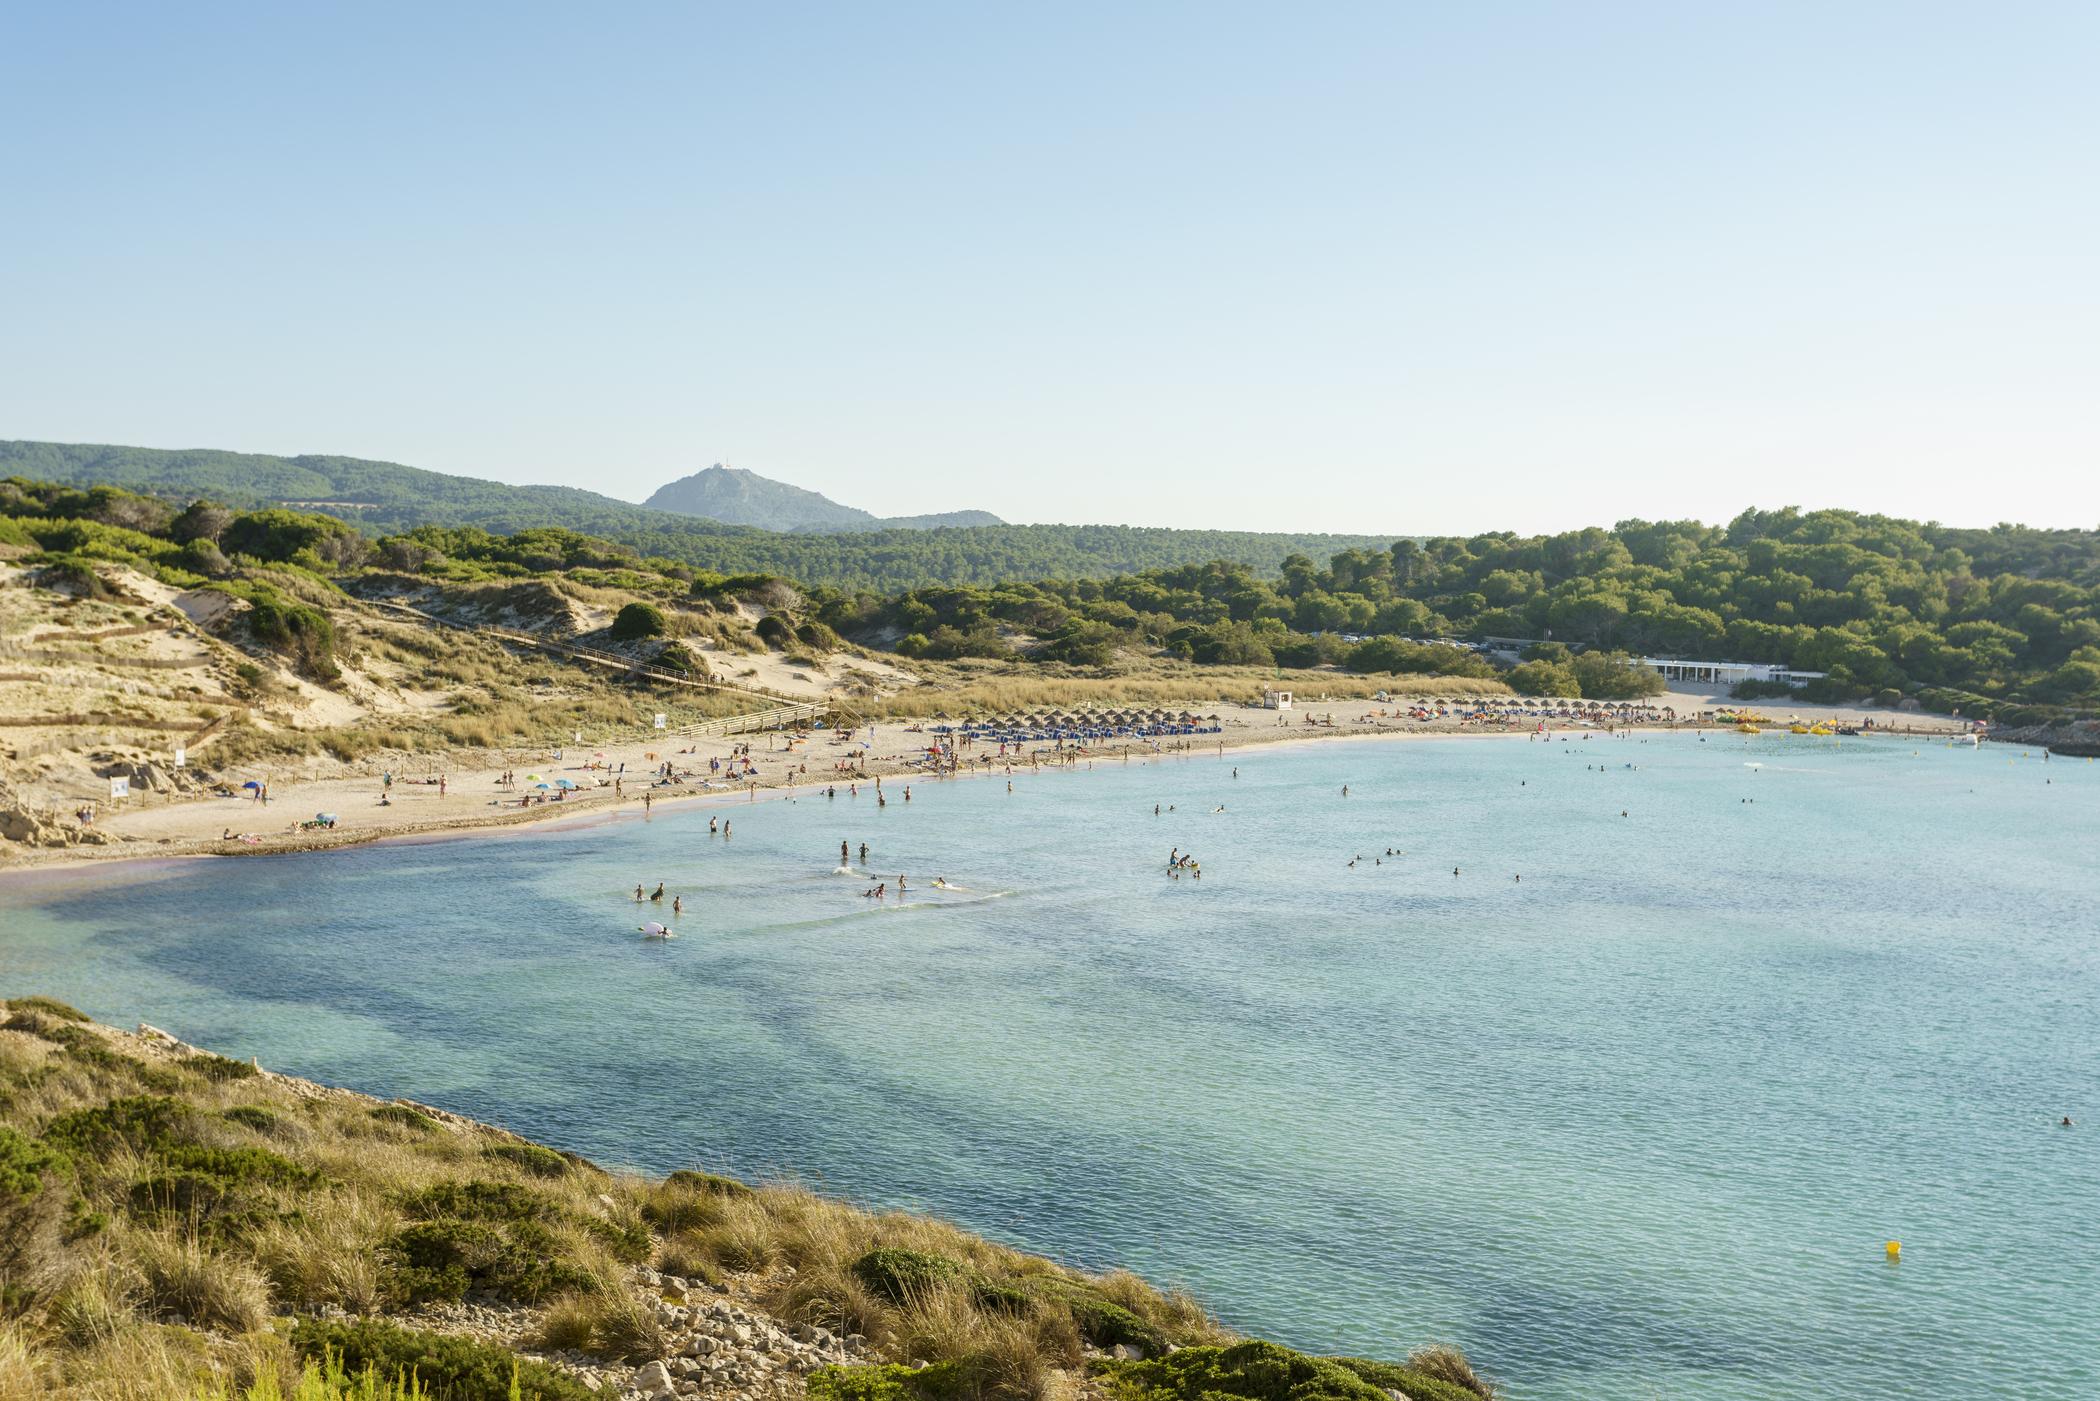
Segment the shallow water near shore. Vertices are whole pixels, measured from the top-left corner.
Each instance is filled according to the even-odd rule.
[[[1599,734],[1589,740],[1346,742],[1014,776],[874,791],[671,811],[618,823],[0,885],[0,993],[48,992],[116,1024],[146,1019],[196,1043],[320,1080],[430,1101],[617,1164],[794,1174],[869,1203],[938,1212],[1000,1239],[1087,1266],[1122,1264],[1193,1291],[1234,1326],[1313,1350],[1394,1356],[1429,1338],[1458,1341],[1519,1398],[2092,1397],[2100,1383],[2100,765],[1914,740]],[[642,942],[632,888],[662,880],[688,903],[675,942]],[[869,843],[874,870],[912,884],[904,903],[862,898],[873,878],[833,875],[840,840]],[[1163,873],[1173,846],[1203,861],[1201,880]]]

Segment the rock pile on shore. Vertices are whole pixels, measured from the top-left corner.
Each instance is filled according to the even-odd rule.
[[[808,1374],[824,1367],[877,1362],[866,1338],[807,1324],[783,1322],[746,1301],[745,1296],[760,1283],[758,1277],[740,1277],[719,1287],[637,1266],[633,1279],[636,1294],[663,1330],[664,1355],[635,1365],[571,1350],[547,1351],[534,1346],[542,1313],[533,1308],[486,1299],[432,1306],[401,1321],[429,1330],[470,1337],[512,1349],[565,1370],[587,1385],[627,1401],[664,1401],[700,1397],[731,1401],[800,1401]]]

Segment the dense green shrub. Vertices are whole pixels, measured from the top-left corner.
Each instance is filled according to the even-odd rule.
[[[484,1289],[507,1297],[534,1301],[589,1284],[586,1275],[574,1266],[545,1222],[561,1220],[561,1210],[532,1189],[514,1183],[474,1181],[438,1184],[403,1198],[404,1212],[420,1219],[398,1231],[389,1242],[388,1293],[406,1302],[460,1298],[468,1288]],[[624,1259],[638,1260],[647,1254],[646,1227],[640,1228],[644,1243],[637,1252],[618,1226],[604,1231]]]
[[[439,1129],[436,1121],[426,1114],[409,1106],[390,1103],[374,1107],[370,1112],[374,1120],[425,1134],[434,1133]]]
[[[1580,695],[1580,684],[1571,668],[1563,664],[1542,660],[1520,663],[1503,677],[1504,681],[1521,695],[1549,697],[1575,697]]]
[[[332,1355],[353,1376],[369,1369],[383,1379],[412,1374],[436,1401],[590,1401],[593,1394],[580,1383],[544,1364],[521,1358],[503,1348],[469,1339],[421,1332],[370,1319],[345,1323],[302,1318],[294,1326],[290,1342],[301,1357],[319,1362]]]
[[[1451,1381],[1428,1374],[1419,1367],[1347,1357],[1327,1359],[1384,1391],[1398,1390],[1417,1401],[1480,1401],[1480,1393]],[[1439,1350],[1444,1355],[1454,1355],[1445,1350]]]
[[[244,555],[275,563],[302,563],[314,567],[337,567],[358,564],[369,552],[369,545],[355,528],[336,518],[282,509],[266,509],[237,515],[218,536],[218,544],[229,554]]]
[[[42,587],[73,592],[82,598],[107,601],[117,596],[88,560],[73,556],[59,556],[48,560],[38,576],[38,582]]]
[[[744,1183],[725,1176],[689,1169],[680,1169],[672,1172],[666,1180],[667,1184],[691,1189],[710,1195],[725,1197],[748,1197],[754,1195],[753,1189]]]
[[[466,1220],[512,1222],[539,1219],[557,1214],[553,1205],[528,1187],[513,1183],[479,1180],[475,1181],[441,1183],[409,1195],[402,1203],[409,1216],[425,1218],[454,1217]]]
[[[616,640],[629,640],[666,635],[668,629],[668,622],[662,610],[648,603],[633,602],[622,607],[609,629],[609,636]]]
[[[844,645],[843,641],[833,629],[821,621],[812,620],[801,623],[795,630],[795,636],[803,645],[820,654],[837,651]]]
[[[1035,1286],[1039,1295],[1063,1303],[1068,1309],[1082,1336],[1095,1347],[1110,1348],[1120,1343],[1142,1347],[1149,1355],[1163,1352],[1168,1341],[1163,1332],[1128,1309],[1082,1284],[1060,1279],[1045,1279]]]
[[[961,1364],[950,1360],[919,1368],[890,1364],[822,1368],[807,1377],[807,1401],[953,1401],[963,1392]]]
[[[1116,1401],[1291,1401],[1389,1401],[1387,1385],[1403,1391],[1414,1401],[1480,1401],[1476,1394],[1403,1367],[1307,1356],[1269,1342],[1251,1341],[1228,1347],[1193,1347],[1147,1361],[1108,1364],[1104,1370],[1107,1393]],[[1358,1366],[1374,1373],[1375,1380],[1359,1373]]]
[[[777,614],[769,614],[758,620],[754,628],[756,634],[769,648],[783,649],[793,644],[796,640],[792,621]]]
[[[534,1176],[551,1179],[565,1176],[571,1166],[568,1159],[554,1150],[533,1143],[494,1144],[484,1150],[485,1156],[510,1163]]]
[[[960,1262],[941,1254],[894,1247],[882,1247],[866,1252],[850,1265],[851,1273],[872,1291],[893,1303],[903,1304],[911,1297],[945,1281],[964,1279],[968,1272]]]
[[[289,657],[298,671],[318,681],[334,681],[341,673],[334,660],[335,635],[333,624],[326,613],[307,605],[290,601],[270,590],[258,589],[251,596],[247,624],[250,634],[259,643]]]
[[[210,1080],[223,1082],[253,1078],[259,1074],[257,1068],[250,1062],[233,1059],[209,1053],[189,1057],[182,1062],[183,1067]]]
[[[64,1169],[68,1161],[63,1154],[4,1125],[0,1125],[0,1200],[30,1196],[41,1190],[46,1174]]]
[[[48,1143],[79,1158],[102,1159],[123,1148],[147,1156],[169,1148],[190,1123],[191,1113],[185,1106],[165,1096],[135,1096],[116,1099],[94,1108],[75,1111],[57,1117],[47,1125],[41,1137]]]
[[[1768,699],[1786,699],[1796,696],[1796,688],[1789,682],[1752,679],[1746,679],[1732,686],[1729,694],[1734,700],[1753,701]]]
[[[396,1232],[387,1245],[389,1263],[384,1286],[389,1297],[402,1304],[459,1299],[471,1288],[506,1297],[533,1303],[566,1290],[587,1289],[591,1279],[567,1260],[559,1242],[545,1227],[530,1221],[502,1223],[445,1219],[414,1223]]]
[[[34,1012],[72,1022],[86,1023],[91,1020],[87,1015],[60,1000],[38,995],[10,999],[5,1005],[13,1012]]]
[[[276,1112],[260,1106],[250,1105],[236,1105],[220,1111],[220,1116],[228,1121],[262,1133],[275,1135],[282,1132],[286,1123]]]

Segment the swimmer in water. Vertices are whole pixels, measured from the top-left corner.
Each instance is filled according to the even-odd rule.
[[[638,902],[645,900],[645,894],[644,887],[638,883],[634,893],[634,899]]]
[[[673,897],[672,906],[674,915],[678,915],[682,914],[682,897]]]
[[[653,902],[661,902],[665,894],[665,888],[664,883],[660,881],[658,887],[650,894],[649,899]]]

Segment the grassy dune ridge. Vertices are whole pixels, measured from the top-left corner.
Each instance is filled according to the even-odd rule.
[[[16,997],[0,1017],[0,1401],[67,1395],[109,1401],[398,1401],[567,1401],[631,1394],[653,1359],[675,1360],[673,1279],[733,1297],[781,1325],[850,1341],[854,1363],[807,1370],[807,1393],[821,1401],[1182,1401],[1231,1396],[1256,1401],[1467,1401],[1492,1394],[1452,1349],[1425,1349],[1404,1365],[1311,1357],[1233,1336],[1185,1294],[1162,1292],[1125,1271],[1089,1276],[920,1215],[871,1212],[788,1183],[751,1185],[691,1170],[656,1179],[618,1173],[458,1116],[273,1074],[149,1033],[108,1029],[50,998]],[[462,1302],[502,1305],[521,1330],[504,1346],[449,1326]],[[800,1394],[801,1374],[781,1373],[771,1397]],[[747,1394],[691,1381],[690,1396]]]

